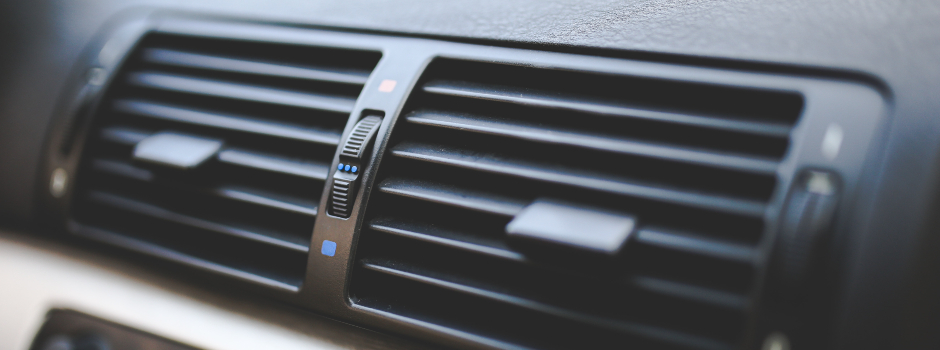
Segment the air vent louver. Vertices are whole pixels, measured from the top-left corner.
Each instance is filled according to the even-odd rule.
[[[302,283],[317,206],[342,132],[360,92],[381,54],[371,52],[158,34],[152,34],[143,39],[105,95],[89,135],[73,207],[75,222],[71,228],[79,235],[286,290],[296,291]],[[163,168],[134,160],[133,151],[138,142],[158,133],[168,133],[225,142],[219,151],[196,169],[184,170]]]
[[[439,59],[430,65],[410,99],[393,132],[371,196],[357,250],[350,293],[355,303],[382,313],[392,313],[512,345],[539,348],[666,348],[727,349],[740,343],[756,275],[756,251],[764,231],[765,208],[776,190],[776,169],[788,150],[790,132],[802,110],[802,98],[797,94],[636,77],[616,76]],[[627,213],[638,218],[636,231],[616,258],[579,255],[544,257],[530,254],[507,240],[506,225],[529,204],[542,198]]]

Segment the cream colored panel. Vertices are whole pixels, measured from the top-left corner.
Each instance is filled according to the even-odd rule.
[[[385,336],[312,315],[250,300],[238,300],[197,289],[127,266],[119,261],[57,245],[50,247],[51,243],[0,232],[0,350],[27,350],[34,335],[42,324],[46,312],[52,308],[66,308],[82,312],[207,350],[308,349],[368,349],[409,348],[413,346]]]

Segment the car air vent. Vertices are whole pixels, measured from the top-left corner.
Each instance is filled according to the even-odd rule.
[[[302,282],[315,218],[321,210],[317,207],[340,137],[359,94],[381,54],[375,52],[159,34],[150,34],[140,42],[105,94],[87,140],[73,205],[72,232],[86,237],[288,291],[297,291]]]
[[[790,132],[802,112],[803,102],[800,94],[659,79],[438,59],[428,67],[394,128],[370,198],[356,254],[349,295],[357,305],[391,317],[404,317],[492,344],[533,348],[661,348],[728,349],[742,342],[756,277],[757,251],[765,228],[764,213],[777,188],[777,166],[787,153]],[[528,228],[569,235],[561,244],[534,245],[512,237]],[[589,239],[611,238],[594,249]]]

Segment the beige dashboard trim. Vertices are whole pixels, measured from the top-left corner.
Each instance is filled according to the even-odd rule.
[[[45,241],[34,240],[23,235],[0,231],[0,349],[27,350],[34,336],[43,322],[46,314],[52,308],[72,309],[206,350],[302,349],[306,350],[347,349],[391,349],[416,348],[414,344],[317,316],[271,304],[225,297],[187,286],[115,260]]]

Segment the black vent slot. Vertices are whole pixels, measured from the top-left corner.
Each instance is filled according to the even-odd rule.
[[[381,55],[375,52],[157,34],[150,34],[141,41],[105,95],[88,138],[74,204],[74,233],[129,249],[286,290],[297,291],[303,280],[311,235],[325,181],[342,132],[362,88]],[[172,133],[225,142],[221,149],[205,163],[191,170],[166,169],[134,160],[134,149],[138,142],[159,133]]]
[[[756,253],[763,234],[765,209],[776,190],[776,171],[789,146],[789,135],[802,110],[802,97],[794,93],[625,76],[617,76],[439,59],[429,66],[396,125],[370,201],[358,246],[350,293],[355,304],[443,326],[505,343],[545,349],[642,347],[651,348],[728,349],[739,343],[743,334],[756,273]],[[525,254],[507,238],[505,226],[528,205],[540,198],[634,214],[639,225],[618,255],[612,258],[576,254],[548,259]]]

